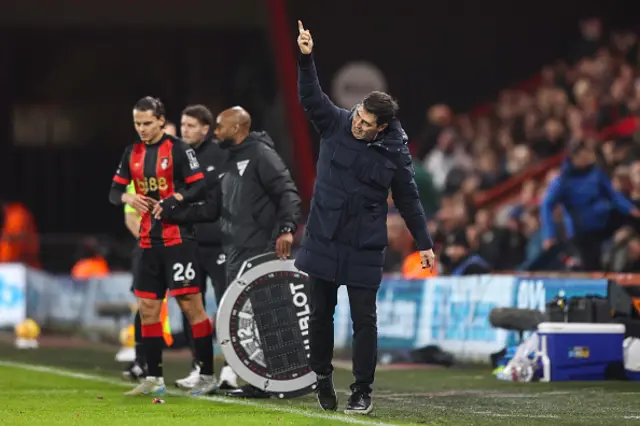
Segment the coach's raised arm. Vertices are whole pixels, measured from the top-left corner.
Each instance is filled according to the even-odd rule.
[[[316,128],[319,133],[323,135],[332,130],[336,125],[338,121],[337,119],[341,113],[348,114],[348,112],[337,107],[322,90],[318,80],[317,73],[312,53],[313,47],[313,40],[309,30],[305,30],[301,21],[298,21],[299,36],[297,40],[300,51],[298,73],[298,94],[300,102],[305,112]]]
[[[346,413],[369,414],[373,408],[371,395],[375,372],[377,347],[376,310],[377,291],[380,285],[388,239],[386,222],[388,209],[387,200],[390,191],[418,246],[424,268],[433,268],[435,260],[425,214],[419,199],[406,135],[397,117],[398,103],[388,92],[372,91],[349,111],[337,107],[321,89],[312,56],[313,42],[310,32],[298,21],[298,46],[300,50],[298,91],[302,107],[320,134],[321,139],[316,167],[316,179],[304,236],[296,256],[295,266],[310,276],[310,366],[318,377],[317,390],[319,405],[325,410],[336,410],[338,403],[332,377],[332,358],[334,339],[333,321],[338,287],[344,284],[348,290],[354,333],[353,370],[355,381],[350,388],[352,392],[345,409]]]

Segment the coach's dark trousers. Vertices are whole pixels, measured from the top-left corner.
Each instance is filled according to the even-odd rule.
[[[361,288],[347,286],[353,329],[352,361],[355,381],[351,386],[352,391],[357,390],[368,393],[372,392],[371,385],[374,380],[375,370],[377,362],[377,328],[376,301],[377,289]],[[310,305],[311,309],[310,328],[310,345],[311,349],[310,364],[313,371],[319,375],[329,375],[333,371],[332,360],[334,345],[334,314],[337,301],[337,294],[338,286],[333,282],[310,277]]]
[[[267,247],[262,248],[260,247],[251,247],[247,248],[239,247],[225,247],[226,259],[227,286],[231,284],[236,278],[245,261],[256,256],[264,254],[271,250]]]

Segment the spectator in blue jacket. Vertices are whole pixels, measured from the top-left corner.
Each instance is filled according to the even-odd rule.
[[[614,190],[608,177],[596,164],[596,152],[594,147],[582,141],[575,141],[569,145],[569,156],[564,162],[560,175],[550,184],[541,206],[542,230],[545,248],[549,248],[556,243],[556,229],[553,217],[553,212],[556,205],[561,204],[571,219],[574,237],[573,242],[580,254],[583,270],[600,270],[601,266],[602,243],[612,236],[613,232],[622,225],[628,216],[640,217],[640,211],[624,196]]]

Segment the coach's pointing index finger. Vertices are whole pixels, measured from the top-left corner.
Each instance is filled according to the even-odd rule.
[[[305,31],[304,28],[303,24],[301,20],[298,20],[299,35],[300,34],[301,34]]]

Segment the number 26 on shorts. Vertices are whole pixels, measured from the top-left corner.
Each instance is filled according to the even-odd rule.
[[[173,280],[176,282],[192,281],[196,277],[196,273],[193,267],[192,262],[189,262],[186,266],[181,263],[175,262],[172,267],[173,271]]]

